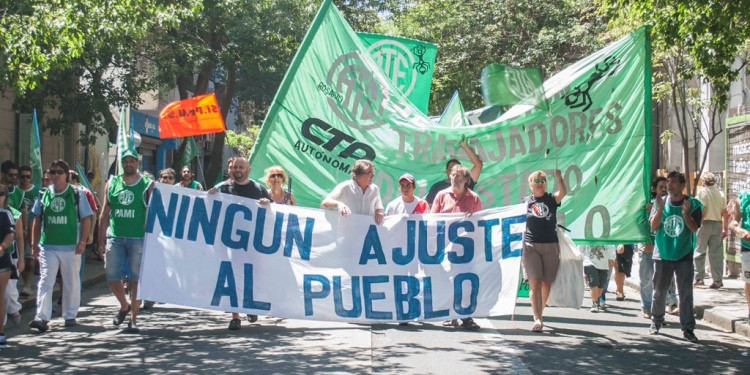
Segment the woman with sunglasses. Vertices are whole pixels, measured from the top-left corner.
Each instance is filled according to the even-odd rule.
[[[15,224],[12,215],[8,209],[8,188],[4,185],[0,184],[0,241],[0,279],[0,349],[6,348],[6,337],[4,331],[4,322],[6,314],[6,308],[5,297],[6,289],[10,279],[13,268],[11,257],[11,246],[15,238]]]
[[[165,168],[159,172],[159,178],[158,182],[173,185],[175,184],[176,172],[171,168]]]
[[[527,204],[527,213],[526,230],[524,234],[522,262],[530,287],[530,298],[534,319],[533,332],[543,332],[543,311],[548,299],[551,286],[556,277],[559,264],[559,249],[556,228],[556,211],[567,191],[566,186],[561,176],[561,171],[556,169],[554,173],[555,180],[559,190],[551,195],[547,191],[547,175],[542,171],[533,172],[529,177],[529,184],[532,194],[524,199]]]
[[[296,199],[291,191],[283,189],[283,186],[286,181],[286,176],[284,170],[279,166],[271,166],[266,171],[265,181],[267,186],[269,187],[269,193],[274,203],[283,204],[296,205]]]

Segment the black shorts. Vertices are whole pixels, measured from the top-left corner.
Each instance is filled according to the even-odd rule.
[[[624,253],[616,255],[616,260],[617,268],[618,272],[626,275],[626,277],[631,277],[631,272],[633,261],[633,254],[632,250],[630,251],[626,250]]]
[[[13,272],[15,268],[11,259],[11,257],[10,253],[4,250],[3,249],[3,254],[0,258],[0,273],[7,272]]]
[[[592,265],[588,265],[584,267],[584,272],[588,279],[588,283],[589,287],[595,287],[604,288],[605,283],[609,280],[607,278],[608,270],[601,270],[596,268]]]

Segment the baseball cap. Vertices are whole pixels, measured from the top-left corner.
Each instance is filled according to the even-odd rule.
[[[415,179],[411,174],[407,173],[405,173],[400,177],[398,181],[401,182],[402,180],[406,180],[412,184],[415,184]]]
[[[138,154],[132,150],[125,150],[121,155],[121,159],[123,159],[126,157],[134,157],[135,159],[139,159]]]

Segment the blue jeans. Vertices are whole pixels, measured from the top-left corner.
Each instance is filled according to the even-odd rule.
[[[105,270],[107,282],[114,282],[122,280],[126,273],[126,269],[129,270],[129,281],[137,282],[139,278],[140,267],[142,255],[143,238],[130,238],[117,237],[113,238],[107,238],[107,242],[105,256]]]

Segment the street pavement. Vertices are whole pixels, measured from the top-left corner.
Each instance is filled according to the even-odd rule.
[[[263,317],[254,325],[244,321],[241,331],[227,331],[229,314],[189,309],[172,305],[157,304],[153,310],[143,312],[139,321],[141,334],[124,334],[110,322],[116,311],[115,301],[101,279],[101,262],[87,264],[87,279],[98,281],[85,288],[78,327],[64,328],[62,319],[56,314],[47,333],[39,334],[28,329],[27,324],[33,317],[33,309],[25,309],[22,324],[7,327],[8,347],[0,352],[0,374],[51,373],[174,373],[193,374],[214,373],[293,374],[567,374],[574,373],[639,374],[643,373],[676,374],[750,374],[750,339],[701,322],[695,332],[701,341],[697,345],[683,341],[677,317],[668,316],[668,323],[657,336],[648,336],[649,321],[641,317],[638,292],[628,288],[626,301],[615,301],[613,293],[608,294],[609,310],[603,313],[590,313],[587,308],[575,309],[549,308],[545,310],[545,330],[540,335],[530,332],[532,321],[528,298],[519,298],[515,315],[511,317],[476,319],[483,329],[474,331],[442,326],[440,322],[372,325],[305,321]]]

